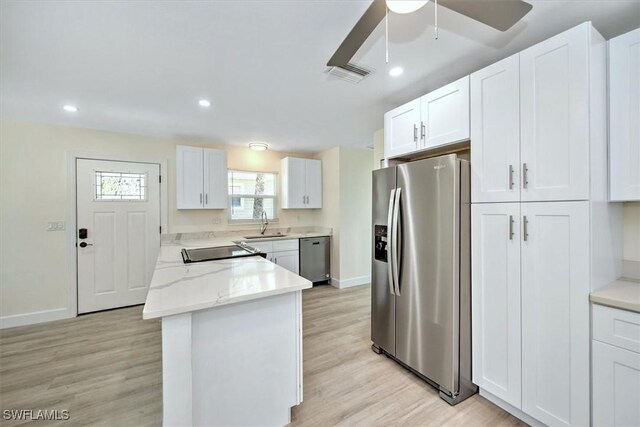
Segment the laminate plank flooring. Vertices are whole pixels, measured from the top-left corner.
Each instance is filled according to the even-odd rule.
[[[160,426],[162,417],[161,333],[159,320],[143,321],[141,317],[142,306],[85,315],[72,319],[31,326],[0,330],[0,409],[67,409],[71,420],[57,422],[0,420],[2,425],[117,426]],[[320,286],[303,292],[304,336],[304,402],[292,411],[292,426],[377,425],[397,425],[420,426],[433,425],[514,426],[523,423],[477,395],[452,408],[441,400],[434,389],[388,358],[374,353],[370,350],[370,286],[363,286],[340,290],[327,286]]]

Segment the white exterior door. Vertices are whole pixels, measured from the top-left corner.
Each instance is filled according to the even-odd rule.
[[[420,100],[419,98],[387,112],[384,116],[384,149],[386,158],[390,158],[403,155],[418,150],[418,144],[420,121]]]
[[[209,149],[203,149],[204,163],[204,208],[215,209],[223,209],[227,208],[228,196],[228,181],[227,158],[225,150]]]
[[[183,146],[176,146],[176,201],[178,209],[200,209],[204,207],[203,170],[203,148],[199,147]],[[227,183],[226,178],[223,182]]]
[[[589,313],[590,274],[589,261],[589,202],[558,202],[554,203],[526,203],[521,204],[522,226],[521,264],[522,324],[522,410],[546,425],[589,425],[590,418],[589,345],[590,336]]]
[[[542,42],[520,53],[520,98],[522,183],[521,200],[527,201],[587,200],[589,196],[590,111],[589,106],[589,40],[590,24],[586,23]]]
[[[421,132],[421,148],[430,148],[440,145],[469,139],[469,75],[427,94],[420,98]]]
[[[471,75],[471,139],[473,146],[471,153],[471,188],[472,202],[516,202],[520,200],[520,134],[519,55],[515,54]]]
[[[630,32],[609,41],[609,92],[610,112],[609,116],[610,148],[610,200],[640,200],[640,119],[640,54],[640,28]]]
[[[160,189],[159,178],[160,168],[158,164],[151,164],[96,160],[78,159],[76,164],[77,208],[77,246],[78,312],[83,313],[144,303],[154,268],[160,244]],[[86,237],[82,235],[86,229]]]
[[[319,160],[311,160],[309,159],[304,161],[306,166],[305,172],[306,208],[322,208],[322,162]]]
[[[285,251],[281,252],[270,253],[271,261],[280,266],[296,274],[299,274],[299,251]]]
[[[521,408],[521,382],[520,261],[520,203],[498,203],[494,204],[472,204],[472,296],[473,382],[479,386],[517,408]]]
[[[640,353],[634,352],[594,340],[593,345],[593,426],[640,426]]]

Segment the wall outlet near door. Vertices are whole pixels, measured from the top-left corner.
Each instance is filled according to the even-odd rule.
[[[47,231],[64,231],[65,229],[65,222],[63,221],[55,221],[51,222],[48,222],[47,227]]]

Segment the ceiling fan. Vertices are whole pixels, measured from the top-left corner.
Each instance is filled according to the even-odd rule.
[[[347,67],[353,56],[386,15],[388,10],[397,13],[410,13],[419,9],[428,3],[428,0],[413,1],[409,0],[375,0],[355,25],[330,59],[326,66],[333,67]],[[532,9],[533,5],[521,0],[437,0],[437,5],[442,6],[504,32],[509,29]]]

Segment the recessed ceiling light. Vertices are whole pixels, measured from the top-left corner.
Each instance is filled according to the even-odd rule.
[[[78,109],[77,107],[73,105],[68,104],[63,106],[64,111],[72,113],[74,113],[78,111]]]
[[[205,99],[201,99],[200,101],[199,99],[199,105],[202,107],[209,107],[211,106],[211,102],[209,100]]]
[[[263,151],[267,150],[269,146],[268,145],[267,143],[259,142],[251,142],[253,143],[249,143],[249,148],[256,151]]]
[[[402,67],[394,67],[389,70],[389,75],[393,77],[396,77],[402,75],[404,70],[403,69]]]

